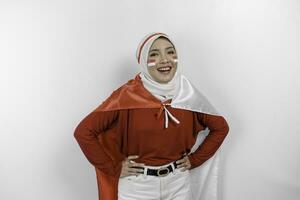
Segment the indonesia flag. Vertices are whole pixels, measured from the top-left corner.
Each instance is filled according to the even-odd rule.
[[[176,62],[174,63],[178,62],[177,57],[178,56],[173,56],[173,62]]]
[[[148,66],[151,67],[155,66],[156,64],[155,60],[153,59],[149,59],[147,63]]]

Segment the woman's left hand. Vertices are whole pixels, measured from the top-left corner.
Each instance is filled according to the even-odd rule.
[[[191,164],[189,160],[188,156],[185,156],[181,159],[176,161],[177,167],[178,168],[182,168],[181,171],[183,172],[191,168]]]

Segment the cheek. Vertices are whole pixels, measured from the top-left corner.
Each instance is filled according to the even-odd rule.
[[[177,63],[177,55],[173,55],[175,56],[172,56],[173,62],[176,63]]]
[[[156,64],[156,60],[154,59],[148,59],[147,65],[150,67],[153,66],[157,65]]]

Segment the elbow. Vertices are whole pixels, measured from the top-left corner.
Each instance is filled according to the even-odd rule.
[[[223,128],[222,128],[226,136],[228,134],[230,129],[228,123],[224,117],[222,117],[223,119],[223,123],[222,121],[223,125]]]
[[[77,128],[76,128],[73,134],[73,136],[77,141],[79,139],[80,135],[80,133]]]
[[[81,140],[82,136],[82,128],[78,125],[75,129],[73,135],[73,136],[77,141]]]
[[[87,124],[81,123],[75,128],[75,129],[73,133],[73,137],[78,141],[78,143],[86,142],[92,140],[96,138],[96,135],[90,130],[88,126],[85,125]]]

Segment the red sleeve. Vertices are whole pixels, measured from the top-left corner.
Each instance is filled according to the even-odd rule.
[[[196,124],[194,125],[200,129],[200,130],[204,128],[200,128],[202,127],[206,128],[207,126],[209,130],[209,134],[208,134],[205,139],[195,152],[192,153],[188,155],[189,160],[191,164],[191,169],[201,165],[202,164],[207,160],[212,157],[217,150],[221,145],[229,131],[229,127],[224,117],[223,116],[219,116],[202,113],[196,112],[194,114]]]
[[[113,176],[119,176],[122,168],[122,162],[116,163],[105,153],[103,148],[100,144],[98,140],[98,135],[107,132],[106,134],[115,127],[118,122],[118,117],[119,113],[117,109],[116,111],[92,112],[88,115],[79,123],[74,132],[74,136],[78,143],[82,151],[90,163],[100,170],[104,173]]]

